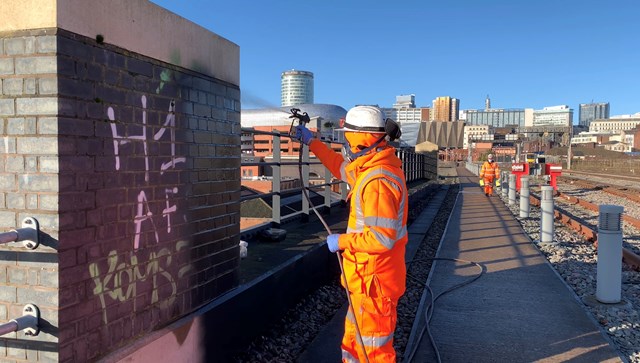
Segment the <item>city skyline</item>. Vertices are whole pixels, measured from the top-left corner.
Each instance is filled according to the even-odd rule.
[[[242,108],[267,108],[280,106],[280,76],[283,71],[297,69],[313,72],[315,77],[315,103],[334,104],[349,108],[357,104],[375,104],[389,108],[397,95],[415,94],[417,107],[430,107],[433,99],[440,96],[451,96],[460,100],[460,109],[483,109],[486,95],[490,95],[493,108],[541,108],[564,104],[577,111],[582,103],[609,102],[611,116],[640,113],[640,98],[633,88],[633,80],[640,79],[640,68],[635,66],[640,50],[634,46],[640,27],[634,16],[640,12],[640,3],[629,0],[618,0],[607,3],[571,0],[560,2],[544,0],[536,2],[489,1],[480,3],[468,0],[436,3],[412,1],[399,8],[390,2],[372,4],[359,0],[343,3],[278,1],[266,3],[255,3],[244,0],[215,4],[200,0],[186,2],[152,0],[157,4],[239,45],[241,54]]]

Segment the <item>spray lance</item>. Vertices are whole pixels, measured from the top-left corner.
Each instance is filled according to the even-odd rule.
[[[290,136],[295,136],[296,132],[294,125],[295,121],[298,120],[298,124],[304,126],[311,121],[306,111],[301,114],[301,110],[296,108],[291,108],[290,110],[291,114],[292,115],[288,117],[293,119],[290,128],[289,132]]]
[[[292,108],[290,111],[292,115],[288,117],[293,119],[290,127],[289,134],[295,137],[296,133],[296,128],[294,124],[297,119],[299,126],[306,127],[306,124],[310,122],[310,118],[306,112],[299,113],[302,111],[296,108]],[[355,312],[351,298],[343,265],[342,256],[339,250],[336,254],[341,272],[341,276],[343,281],[349,305],[351,311]],[[306,187],[303,185],[302,190],[311,208],[322,223],[329,236],[333,234],[330,228],[324,219],[317,210],[311,200]],[[367,354],[357,321],[354,321],[356,329],[356,338],[364,354],[366,362],[369,363],[369,360]],[[299,149],[299,161],[298,165],[300,178],[301,182],[303,180],[302,165],[302,159],[304,143],[301,142],[301,145]]]

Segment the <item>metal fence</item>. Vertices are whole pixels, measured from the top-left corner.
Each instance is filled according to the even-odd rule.
[[[273,144],[272,161],[242,162],[241,167],[249,166],[270,167],[272,172],[271,183],[271,192],[246,195],[241,197],[241,202],[259,198],[270,197],[272,214],[271,219],[272,223],[279,225],[283,220],[300,215],[309,216],[310,206],[308,200],[304,197],[303,188],[311,189],[317,195],[323,195],[323,203],[316,207],[331,207],[332,203],[337,202],[338,196],[332,193],[332,189],[339,188],[339,200],[346,200],[348,189],[346,183],[335,179],[327,168],[323,167],[324,171],[323,180],[316,180],[310,184],[310,165],[322,165],[321,161],[311,161],[308,147],[303,147],[302,161],[283,161],[281,143],[283,137],[290,138],[289,134],[283,134],[276,132],[259,131],[249,128],[242,128],[242,133],[269,135],[273,137]],[[417,153],[411,150],[403,149],[397,149],[396,154],[401,161],[407,183],[428,178],[433,175],[431,158],[426,155]],[[301,209],[282,216],[282,197],[285,191],[281,190],[282,176],[282,169],[286,166],[302,167],[302,186],[286,190],[286,193],[297,193],[301,202]],[[322,140],[327,144],[343,144],[339,142]]]

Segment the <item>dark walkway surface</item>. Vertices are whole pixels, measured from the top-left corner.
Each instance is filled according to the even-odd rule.
[[[477,178],[465,169],[458,168],[461,184],[460,193],[448,227],[443,238],[438,257],[468,260],[483,264],[486,271],[477,281],[442,296],[436,302],[430,328],[443,362],[619,362],[620,358],[575,295],[554,271],[521,228],[517,220],[498,197],[486,197],[477,184]],[[457,262],[435,261],[428,282],[435,295],[474,276],[478,271],[477,266]],[[417,344],[417,349],[413,362],[434,362],[436,358],[426,333]],[[416,346],[415,342],[424,323],[415,326],[407,351]],[[419,309],[418,322],[424,322],[424,306]]]

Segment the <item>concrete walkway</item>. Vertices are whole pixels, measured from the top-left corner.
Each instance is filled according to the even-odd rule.
[[[461,184],[461,190],[437,257],[461,259],[477,262],[485,266],[484,274],[474,282],[444,295],[436,301],[430,329],[443,362],[620,362],[620,358],[582,304],[556,273],[522,230],[517,220],[498,197],[486,197],[477,184],[477,178],[464,168],[458,168]],[[458,262],[435,261],[428,282],[435,295],[476,275],[478,270],[477,266]],[[424,320],[425,303],[419,310],[416,325],[405,356],[415,347],[416,352],[412,362],[434,362],[437,358],[426,334],[417,342]]]

